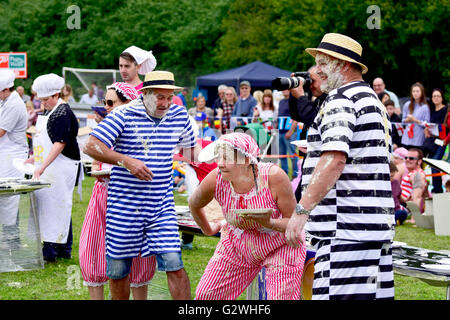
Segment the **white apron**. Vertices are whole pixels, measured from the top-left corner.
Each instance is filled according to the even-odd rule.
[[[39,221],[40,233],[42,241],[56,243],[66,243],[70,225],[73,193],[79,164],[79,160],[73,160],[61,154],[59,154],[55,160],[49,165],[41,176],[41,179],[51,183],[51,187],[42,189],[35,191],[37,212]],[[41,167],[44,161],[48,156],[53,145],[47,131],[47,125],[50,115],[60,106],[59,102],[47,116],[39,115],[36,124],[36,133],[33,138],[33,145],[35,164],[36,168]]]
[[[13,158],[19,158],[25,161],[28,157],[28,149],[10,140],[7,133],[0,138],[0,178],[13,177],[18,177],[23,178],[24,174],[18,170],[13,165]],[[20,195],[16,195],[12,196],[0,196],[0,224],[9,225],[15,225],[16,221],[20,198]]]

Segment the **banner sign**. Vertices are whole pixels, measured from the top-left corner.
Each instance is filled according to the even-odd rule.
[[[13,70],[17,78],[23,79],[27,78],[27,52],[0,52],[0,68],[7,68]]]

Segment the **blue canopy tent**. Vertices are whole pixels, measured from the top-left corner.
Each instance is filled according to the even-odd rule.
[[[217,88],[221,83],[235,88],[237,93],[239,93],[239,82],[246,80],[250,82],[252,92],[258,90],[271,89],[271,83],[274,78],[279,77],[290,77],[291,71],[284,70],[259,61],[256,61],[249,64],[239,67],[215,73],[197,77],[197,88],[200,90],[207,90],[208,96],[207,106],[211,106],[216,98],[218,97]]]

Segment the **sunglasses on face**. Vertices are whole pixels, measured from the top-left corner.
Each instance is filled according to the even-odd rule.
[[[105,106],[108,105],[109,107],[113,107],[115,102],[113,100],[107,99],[109,100],[103,99],[102,101]]]
[[[405,157],[405,160],[419,160],[419,158],[417,157],[407,157],[409,156]]]

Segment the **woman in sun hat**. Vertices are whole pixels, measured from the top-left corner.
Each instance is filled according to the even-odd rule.
[[[93,300],[104,300],[104,286],[108,280],[106,273],[105,238],[107,197],[109,178],[109,173],[101,176],[96,176],[96,179],[82,228],[80,237],[79,252],[79,259],[82,276],[85,284],[88,288],[90,295]],[[154,256],[143,258],[139,256],[133,259],[130,275],[130,285],[134,300],[145,300],[147,297],[148,284],[154,276],[156,269],[156,259]],[[117,107],[125,105],[139,96],[138,92],[135,88],[128,84],[123,82],[116,82],[107,87],[104,104],[108,114]],[[94,160],[92,165],[93,171],[100,171],[109,169],[113,166],[109,164]]]
[[[189,200],[189,207],[195,220],[205,234],[212,235],[221,231],[221,238],[213,256],[210,260],[196,290],[196,299],[235,299],[245,290],[262,268],[266,268],[266,284],[268,299],[300,299],[301,281],[306,251],[306,247],[292,248],[287,245],[284,233],[288,220],[295,207],[295,197],[288,177],[281,168],[271,163],[262,163],[258,160],[259,148],[253,138],[246,134],[237,132],[224,135],[201,151],[198,159],[205,162],[216,159],[219,168],[212,171],[201,183]],[[208,222],[203,209],[214,197],[221,205],[225,221],[221,224]],[[235,209],[258,209],[266,214],[241,216]]]

